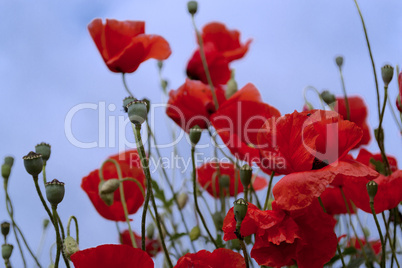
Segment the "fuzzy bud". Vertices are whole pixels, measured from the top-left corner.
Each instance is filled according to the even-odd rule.
[[[180,210],[184,208],[187,203],[189,198],[187,194],[187,193],[182,192],[184,193],[181,193],[178,197],[178,206]]]
[[[27,155],[23,157],[24,163],[25,168],[28,173],[34,177],[36,177],[41,173],[43,166],[43,160],[41,155],[31,151]]]
[[[48,144],[43,142],[41,143],[36,145],[35,148],[35,152],[38,154],[42,155],[42,159],[45,161],[46,161],[50,158],[51,150],[51,146]]]
[[[120,185],[120,181],[117,179],[110,179],[103,182],[99,190],[99,193],[100,195],[105,194],[109,194],[113,193],[118,189]]]
[[[55,179],[50,182],[47,182],[45,185],[46,195],[47,199],[52,206],[57,206],[63,200],[65,193],[65,188],[64,183],[59,181],[56,179]]]
[[[106,181],[102,181],[99,185],[99,186],[98,190],[99,188],[100,197],[105,203],[107,206],[111,206],[113,204],[114,200],[114,193],[102,194],[101,195],[100,190],[105,182]]]
[[[70,259],[70,256],[78,251],[79,251],[79,247],[77,243],[71,236],[68,236],[64,239],[63,244],[63,252],[65,256],[69,259]]]

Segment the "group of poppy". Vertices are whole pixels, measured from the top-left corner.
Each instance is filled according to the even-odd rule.
[[[335,256],[338,240],[334,230],[336,222],[333,215],[344,214],[349,210],[355,213],[352,203],[359,209],[371,213],[366,185],[371,179],[378,183],[378,191],[374,201],[376,214],[394,208],[402,201],[402,171],[398,170],[396,158],[388,157],[392,173],[387,176],[373,163],[382,161],[381,155],[371,153],[362,147],[370,142],[370,129],[366,122],[368,111],[361,97],[349,97],[350,114],[348,116],[344,97],[338,98],[333,111],[319,110],[306,110],[283,115],[274,107],[264,102],[257,88],[251,82],[230,95],[225,93],[226,85],[231,78],[230,63],[243,57],[249,49],[251,40],[241,44],[239,31],[228,30],[224,24],[213,22],[203,27],[201,35],[208,68],[211,75],[212,85],[208,84],[199,49],[195,51],[187,65],[187,79],[178,89],[170,91],[166,114],[187,133],[197,124],[201,129],[213,128],[234,157],[251,165],[258,166],[265,174],[283,176],[272,188],[274,199],[270,210],[262,211],[250,202],[245,218],[241,224],[240,233],[243,237],[254,235],[256,239],[249,255],[260,265],[279,267],[296,264],[300,267],[322,267]],[[88,26],[91,35],[108,68],[114,72],[129,73],[135,71],[142,62],[151,58],[162,60],[167,59],[171,53],[168,42],[161,36],[144,34],[144,22],[107,20],[105,24],[99,19],[95,19]],[[148,240],[147,255],[142,250],[132,248],[128,234],[124,232],[121,237],[123,245],[104,245],[78,252],[70,257],[76,267],[108,267],[112,265],[120,267],[153,267],[152,256],[162,249],[156,240]],[[212,252],[204,250],[187,254],[178,260],[176,267],[247,267],[241,255],[229,249],[220,248]],[[213,180],[218,166],[221,173],[230,176],[230,185],[227,195],[235,196],[234,183],[238,185],[237,192],[243,192],[237,169],[232,163],[205,163],[197,169],[197,182],[213,197],[219,196],[218,180]],[[100,180],[98,169],[82,179],[82,187],[101,216],[112,221],[125,221],[119,191],[115,192],[113,205],[107,206],[100,197],[98,191]],[[111,157],[119,162],[124,177],[133,177],[145,188],[145,178],[136,149]],[[129,214],[135,214],[144,202],[143,193],[135,182],[125,181],[124,189]],[[234,214],[232,207],[227,213],[223,223],[224,241],[237,239]],[[114,165],[108,163],[102,168],[105,181],[117,177],[117,171]],[[266,179],[258,176],[253,182],[255,191],[267,187]],[[357,149],[361,149],[355,159],[349,152]],[[214,103],[212,89],[216,94],[218,105]],[[341,189],[348,200],[347,206],[343,200]],[[320,196],[326,211],[319,205]]]

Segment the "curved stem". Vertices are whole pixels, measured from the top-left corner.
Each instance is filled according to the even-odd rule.
[[[151,201],[155,212],[155,216],[157,224],[156,224],[159,232],[162,245],[166,259],[169,265],[169,267],[173,267],[173,265],[168,252],[166,246],[164,239],[159,215],[158,213],[156,204],[152,189],[152,180],[149,168],[149,164],[145,152],[141,137],[141,125],[135,125],[135,129],[134,133],[137,146],[137,150],[139,151],[139,155],[141,160],[143,170],[147,180],[147,195]]]
[[[210,89],[211,89],[215,110],[218,110],[219,106],[213,83],[211,77],[208,67],[208,66],[205,53],[204,48],[203,40],[200,33],[197,28],[195,21],[194,15],[192,15],[192,21],[197,37],[199,45],[199,50],[204,70]]]
[[[272,171],[270,178],[270,179],[269,183],[266,197],[263,209],[264,211],[268,209],[269,199],[272,187],[272,185],[273,179],[275,175],[275,171]]]
[[[58,221],[57,206],[52,206],[53,216],[53,220],[55,224],[56,235],[57,245],[57,250],[55,262],[55,268],[58,268],[59,261],[61,252],[62,244],[59,231],[58,225]]]
[[[203,224],[203,225],[207,232],[209,237],[217,249],[218,247],[218,246],[215,240],[209,230],[206,223],[204,218],[200,210],[198,205],[197,194],[196,174],[195,158],[194,153],[195,155],[195,148],[196,147],[192,146],[191,150],[191,154],[193,173],[192,171],[193,179],[193,189],[194,201],[196,209],[197,212]]]
[[[124,86],[125,89],[130,96],[135,98],[131,91],[129,89],[126,82],[125,73],[122,73],[122,78]]]
[[[308,90],[312,90],[316,93],[320,100],[321,105],[323,110],[325,109],[325,105],[319,92],[315,87],[311,86],[306,86],[303,90],[303,96],[306,103],[312,106],[310,102],[308,102],[307,97],[307,92]]]
[[[78,245],[79,243],[79,230],[78,221],[76,217],[74,216],[70,216],[70,217],[67,224],[67,236],[70,236],[70,228],[71,220],[74,220],[75,224],[76,232],[76,241]]]

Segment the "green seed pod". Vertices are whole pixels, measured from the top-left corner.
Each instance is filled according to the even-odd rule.
[[[240,228],[241,224],[247,213],[248,205],[248,204],[243,198],[237,199],[239,200],[234,201],[234,210],[233,210],[236,222],[236,229],[240,230]]]
[[[45,161],[46,161],[50,158],[51,150],[51,146],[48,144],[43,142],[35,146],[35,152],[42,155],[42,159]]]
[[[250,185],[252,176],[252,168],[247,164],[245,164],[241,167],[240,172],[240,178],[242,185],[243,183],[244,188],[246,188]]]
[[[6,238],[9,233],[10,227],[10,223],[8,222],[5,222],[1,223],[1,232],[5,238],[6,240]]]
[[[8,156],[4,158],[4,164],[6,164],[10,166],[11,167],[12,167],[14,163],[14,158],[12,156]]]
[[[385,85],[386,86],[388,86],[391,81],[393,77],[394,70],[392,66],[388,65],[385,65],[381,68],[382,78]]]
[[[229,188],[230,184],[230,177],[231,176],[224,174],[219,177],[219,183],[220,187],[225,188]]]
[[[70,259],[70,256],[78,251],[79,251],[79,247],[77,243],[71,236],[68,236],[64,239],[63,244],[63,252],[65,256],[69,259]]]
[[[13,249],[13,245],[9,244],[3,244],[2,247],[2,256],[4,260],[9,260],[10,256],[11,257]]]
[[[100,194],[100,198],[104,201],[107,206],[111,206],[113,204],[114,200],[114,193],[110,193],[108,194]],[[105,182],[106,181],[102,181],[99,185],[99,193],[100,191],[100,190],[102,186]]]
[[[182,193],[178,196],[178,206],[180,210],[184,208],[185,207],[187,203],[189,198],[187,193],[184,192]]]
[[[36,177],[41,173],[43,166],[43,160],[41,155],[31,151],[27,155],[23,157],[24,163],[25,168],[28,173],[34,177]]]
[[[126,107],[130,102],[135,101],[135,98],[131,96],[129,96],[123,99],[123,107],[125,112],[127,113],[128,111],[127,107]]]
[[[197,145],[201,137],[202,131],[202,129],[197,125],[196,125],[190,129],[189,136],[191,142],[193,146]]]
[[[132,123],[136,125],[140,125],[147,119],[147,115],[148,109],[145,101],[138,100],[134,100],[126,105],[126,107],[128,111],[129,118]]]
[[[196,14],[198,9],[198,5],[197,1],[189,1],[187,4],[188,12],[192,15]]]
[[[189,236],[190,236],[191,241],[194,241],[198,239],[201,234],[199,226],[198,225],[194,227],[193,227],[190,232]]]
[[[377,192],[378,188],[378,184],[374,181],[369,181],[366,185],[367,191],[370,199],[370,203],[374,202],[374,198]]]
[[[335,95],[331,94],[328,90],[324,90],[320,95],[323,101],[328,105],[329,105],[333,104],[336,100]]]
[[[11,173],[11,166],[7,164],[3,164],[1,167],[1,172],[3,179],[8,180],[9,177]]]
[[[344,60],[342,56],[337,56],[339,57],[336,57],[335,61],[338,67],[341,68],[343,64],[343,60]]]
[[[218,230],[222,230],[224,219],[223,214],[217,211],[216,212],[212,214],[212,217],[214,222],[217,229]]]
[[[120,183],[119,179],[111,179],[104,181],[99,189],[99,193],[100,195],[104,194],[108,194],[113,193],[119,188],[120,184]]]
[[[63,182],[60,182],[56,179],[53,180],[45,184],[46,195],[47,199],[52,206],[56,206],[63,200],[65,192],[65,187]]]

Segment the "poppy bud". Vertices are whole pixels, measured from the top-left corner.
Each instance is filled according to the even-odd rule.
[[[12,167],[14,163],[14,158],[12,156],[8,156],[4,158],[4,164],[6,164],[10,166],[11,167]]]
[[[63,252],[65,256],[69,259],[70,259],[70,256],[78,251],[79,251],[79,247],[77,243],[71,236],[68,236],[64,239],[63,244]]]
[[[36,145],[35,148],[35,152],[38,154],[42,155],[42,159],[45,161],[46,161],[50,158],[51,150],[51,146],[48,144],[43,142],[41,143]]]
[[[134,100],[126,105],[126,107],[128,111],[129,118],[132,123],[136,125],[140,125],[145,121],[147,117],[148,109],[145,101],[138,100]]]
[[[234,94],[238,91],[238,85],[234,77],[235,72],[232,68],[231,73],[231,77],[227,84],[226,91],[225,90],[225,95],[226,99],[228,99]]]
[[[45,184],[46,195],[47,199],[52,206],[57,206],[63,200],[65,192],[65,188],[64,183],[59,181],[56,179],[53,180]]]
[[[196,14],[198,8],[198,4],[197,1],[189,1],[187,4],[188,12],[192,15]]]
[[[168,85],[168,81],[164,79],[162,79],[161,82],[161,86],[164,91],[166,91],[166,89]]]
[[[320,94],[320,95],[323,101],[328,105],[333,104],[336,100],[335,95],[331,94],[329,91],[325,90]]]
[[[382,78],[385,85],[386,87],[389,84],[393,77],[394,70],[392,66],[388,65],[385,65],[381,68]]]
[[[41,155],[31,151],[27,155],[23,157],[24,163],[25,168],[28,173],[34,177],[36,177],[41,173],[43,166],[43,162],[42,157]]]
[[[222,230],[224,219],[224,218],[221,212],[217,211],[216,212],[212,214],[212,217],[214,222],[217,229],[218,230]]]
[[[240,228],[241,224],[247,213],[248,203],[242,198],[237,199],[239,200],[234,201],[234,211],[233,209],[235,219],[236,221],[236,229],[239,230],[240,230]]]
[[[201,136],[202,130],[198,125],[196,125],[190,129],[189,137],[191,142],[193,146],[197,145],[199,141]]]
[[[367,191],[370,198],[370,203],[373,203],[374,202],[374,198],[377,192],[378,188],[378,184],[374,181],[369,181],[366,185]]]
[[[129,96],[123,99],[123,107],[125,112],[126,112],[127,114],[128,110],[126,106],[131,102],[135,100],[135,98],[131,96]]]
[[[230,184],[230,176],[225,174],[223,176],[222,174],[219,178],[219,185],[223,188],[229,188]]]
[[[100,195],[105,194],[109,194],[113,193],[118,189],[120,185],[120,181],[117,179],[110,179],[103,182],[99,189],[99,193]]]
[[[113,204],[114,200],[114,193],[103,194],[105,193],[100,193],[100,190],[105,182],[106,181],[102,181],[99,185],[98,187],[99,191],[100,198],[102,199],[107,206],[111,206]]]
[[[178,197],[178,206],[180,210],[184,208],[187,203],[189,197],[188,197],[187,193],[181,193]]]
[[[252,168],[247,164],[246,164],[242,166],[240,170],[240,178],[241,182],[246,189],[250,184],[252,176]]]
[[[163,61],[162,60],[158,60],[157,63],[158,69],[162,69],[163,67]]]
[[[343,57],[341,56],[339,56],[335,58],[335,61],[338,67],[341,68],[343,64]]]
[[[3,244],[2,247],[2,256],[4,260],[9,260],[10,256],[11,257],[13,249],[13,245],[9,244]]]
[[[3,222],[1,225],[1,232],[3,235],[6,241],[6,238],[9,232],[10,228],[10,223],[8,222]]]
[[[190,235],[190,240],[193,241],[198,239],[201,234],[199,226],[198,225],[194,227],[193,227],[190,232],[189,237]]]
[[[11,172],[11,166],[7,164],[3,164],[1,167],[1,171],[2,177],[6,180],[8,180],[9,177]]]
[[[155,231],[155,226],[152,224],[148,225],[148,226],[146,230],[146,234],[149,239],[152,239],[154,235]]]

